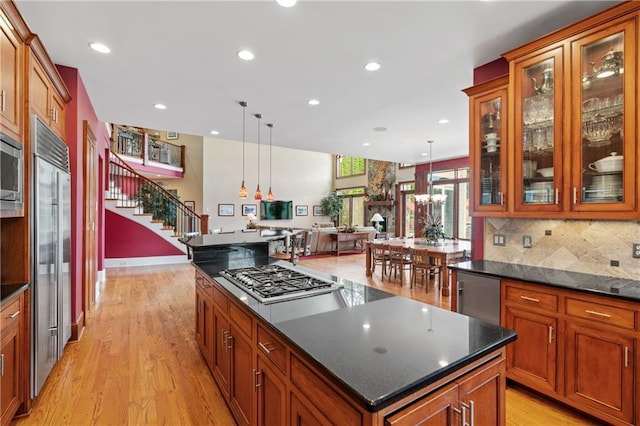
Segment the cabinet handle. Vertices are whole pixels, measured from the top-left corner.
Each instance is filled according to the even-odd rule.
[[[226,343],[227,341],[227,350],[233,350],[233,336],[229,333],[227,336]]]
[[[48,117],[53,120],[54,116],[54,108],[49,108],[48,111],[49,111],[48,113]]]
[[[1,101],[1,106],[0,104],[1,111],[5,111],[5,91],[3,88],[0,93]]]
[[[262,385],[259,383],[258,376],[263,373],[262,372],[255,369],[253,369],[253,380],[254,392],[257,392],[258,387],[259,387]]]
[[[573,187],[573,204],[577,204],[577,188],[575,187]]]
[[[6,317],[9,319],[13,319],[17,317],[20,313],[19,309],[18,311],[17,311],[12,314]]]
[[[475,418],[475,405],[474,401],[470,401],[469,403],[470,409],[470,426],[474,426]]]
[[[624,366],[627,367],[628,367],[629,361],[629,347],[625,346],[624,351]]]
[[[227,343],[227,332],[226,330],[222,330],[221,343],[221,344],[225,349],[226,352],[228,350]]]
[[[553,339],[553,327],[551,326],[549,326],[549,332],[548,339],[548,343],[552,343]]]
[[[4,354],[0,354],[0,377],[3,376],[4,376]]]
[[[260,348],[268,354],[269,354],[276,349],[272,342],[267,342],[263,344],[264,343],[260,342],[258,344]]]
[[[503,207],[504,205],[504,194],[502,191],[500,194],[501,201],[500,203]]]
[[[589,314],[590,314],[602,317],[609,318],[612,316],[609,314],[599,312],[591,310],[586,310],[585,312]]]
[[[558,205],[559,203],[559,189],[557,188],[555,188],[555,204]]]
[[[520,298],[525,300],[537,303],[541,302],[539,300],[539,299],[534,298],[526,296],[521,295]]]

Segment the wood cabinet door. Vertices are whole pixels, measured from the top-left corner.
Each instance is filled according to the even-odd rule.
[[[257,378],[255,372],[253,360],[253,352],[251,343],[244,338],[240,329],[235,326],[235,323],[231,323],[228,344],[231,356],[230,395],[230,402],[231,408],[234,412],[239,423],[247,425],[253,424],[256,387],[255,388]]]
[[[51,93],[50,107],[52,116],[51,117],[50,126],[53,131],[64,140],[65,138],[65,103],[61,96],[57,92],[56,90],[52,88]]]
[[[201,289],[197,285],[196,290],[196,340],[200,350],[206,362],[210,369],[213,369],[213,326],[214,324],[212,302],[208,298],[204,296]]]
[[[259,426],[282,425],[287,425],[287,420],[286,402],[287,400],[287,388],[285,384],[283,375],[275,370],[269,367],[269,362],[263,359],[261,355],[257,356],[257,369],[259,373],[257,395],[257,423]]]
[[[220,309],[214,309],[213,314],[213,375],[219,387],[225,398],[229,398],[230,388],[230,354],[227,342],[227,338],[229,333],[229,323],[227,317],[221,314]]]
[[[315,408],[311,408],[304,404],[294,393],[291,394],[290,415],[290,422],[291,426],[332,426],[333,424],[326,419],[322,414],[318,412]]]
[[[507,346],[507,374],[509,378],[514,378],[519,382],[538,390],[555,392],[557,384],[556,369],[557,340],[556,336],[557,330],[557,319],[523,310],[507,305],[505,314],[506,322],[506,327],[516,331],[518,337],[516,341]]]
[[[502,358],[497,361],[480,368],[458,382],[459,386],[459,393],[462,415],[462,424],[488,425],[497,426],[505,424],[505,417],[506,407],[502,406],[505,402],[505,391],[506,387],[505,368],[505,362]]]
[[[21,141],[22,131],[21,127],[22,123],[22,109],[23,53],[23,46],[14,33],[0,15],[0,123],[0,127],[5,132],[13,136],[16,140]]]
[[[579,406],[583,405],[607,414],[633,424],[635,339],[630,338],[592,326],[588,327],[577,325],[567,322],[566,329],[566,375],[565,396]]]
[[[35,56],[31,53],[30,60],[30,69],[28,85],[29,89],[29,104],[31,112],[37,114],[45,123],[50,124],[51,115],[50,104],[51,90],[52,90],[48,76],[40,64]]]
[[[413,426],[417,425],[432,426],[440,426],[458,424],[458,422],[454,423],[454,418],[459,416],[456,411],[455,407],[459,405],[459,388],[457,384],[450,384],[442,389],[431,394],[385,419],[385,426]]]
[[[2,330],[2,337],[0,349],[0,353],[2,368],[2,375],[0,379],[1,387],[0,398],[1,424],[9,424],[19,407],[21,402],[20,397],[20,378],[21,342],[19,330],[20,325],[20,321],[16,321],[9,326],[5,326]]]

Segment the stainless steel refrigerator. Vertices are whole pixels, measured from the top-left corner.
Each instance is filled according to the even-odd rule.
[[[31,121],[33,162],[31,211],[32,235],[32,316],[31,391],[32,397],[37,396],[56,362],[62,357],[64,347],[71,335],[71,242],[70,238],[71,224],[71,204],[69,154],[68,149],[64,142],[49,129],[35,114]]]

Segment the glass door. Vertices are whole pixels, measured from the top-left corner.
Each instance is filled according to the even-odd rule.
[[[572,48],[573,61],[572,90],[579,96],[571,96],[579,103],[574,107],[573,136],[573,150],[576,154],[576,163],[572,167],[573,209],[580,211],[608,210],[615,211],[633,211],[636,202],[635,161],[635,106],[636,74],[634,54],[636,47],[635,21],[627,21],[609,27],[603,31],[596,32],[573,43]]]
[[[516,89],[515,102],[515,164],[514,173],[515,177],[514,206],[517,211],[533,210],[537,211],[560,211],[562,207],[560,192],[562,185],[562,91],[563,69],[562,55],[563,49],[560,47],[517,63],[515,67],[515,85]]]
[[[470,97],[470,165],[472,172],[472,184],[473,214],[479,216],[494,215],[507,212],[507,201],[506,197],[507,183],[507,154],[509,147],[507,131],[507,93],[508,79],[501,78],[464,90]]]

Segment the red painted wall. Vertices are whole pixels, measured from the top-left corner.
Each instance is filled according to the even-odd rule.
[[[82,284],[83,280],[82,269],[83,239],[84,230],[83,215],[83,197],[84,191],[83,172],[84,168],[83,123],[84,119],[88,122],[96,138],[96,150],[98,156],[104,156],[104,146],[108,147],[108,138],[105,127],[98,119],[77,69],[58,65],[57,69],[69,91],[72,99],[66,106],[65,110],[66,118],[66,142],[69,148],[71,175],[71,246],[72,266],[71,281],[71,298],[72,322],[77,323],[82,314]],[[104,219],[101,213],[103,209],[99,205],[97,225],[97,246],[104,244]],[[101,184],[101,179],[95,190],[98,194],[97,200],[101,200],[104,189]],[[102,251],[98,249],[98,270],[102,269],[103,259],[100,255]]]
[[[106,258],[127,258],[157,256],[180,255],[184,255],[184,253],[149,229],[116,213],[107,210],[105,216],[106,220],[105,225],[109,237],[106,242],[105,251]]]

